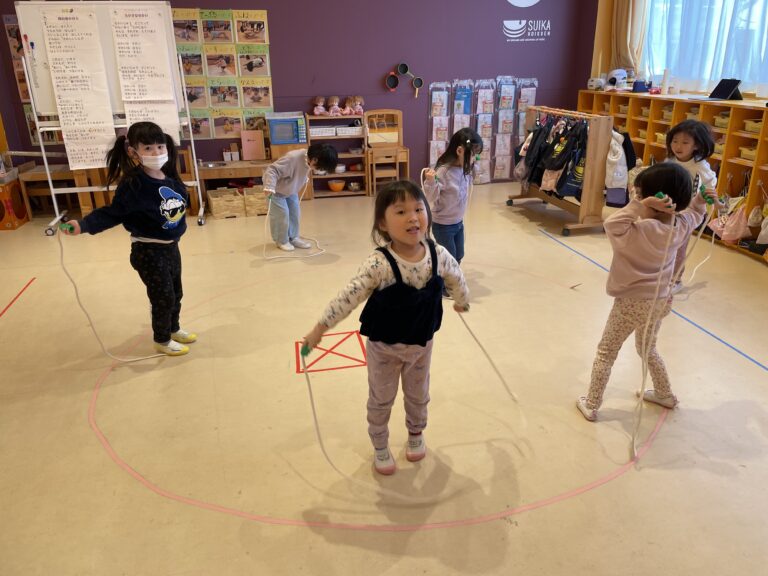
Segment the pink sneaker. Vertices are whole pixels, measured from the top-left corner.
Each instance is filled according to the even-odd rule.
[[[648,389],[643,392],[643,397],[644,401],[655,403],[669,409],[673,409],[677,406],[678,402],[677,398],[673,395],[666,397],[658,397],[654,389]],[[639,392],[637,395],[639,396]]]
[[[396,470],[395,462],[388,448],[389,447],[381,449],[375,449],[374,458],[374,467],[377,472],[383,475],[392,475]]]
[[[413,462],[419,461],[425,457],[426,453],[426,446],[423,434],[415,435],[409,434],[406,450],[406,457],[408,461]]]

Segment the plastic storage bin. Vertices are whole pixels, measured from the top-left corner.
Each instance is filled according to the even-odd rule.
[[[739,149],[741,157],[748,160],[756,160],[756,148],[750,147],[744,147],[742,145]]]
[[[309,131],[310,133],[310,137],[326,137],[331,136],[331,137],[336,135],[336,127],[310,127]]]
[[[362,136],[363,132],[362,126],[358,126],[354,127],[336,127],[336,136]]]
[[[730,113],[721,113],[713,118],[714,123],[715,127],[723,128],[727,128],[730,118]]]

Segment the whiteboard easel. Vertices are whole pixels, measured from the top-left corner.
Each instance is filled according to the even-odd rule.
[[[24,45],[28,68],[27,80],[30,92],[35,98],[38,113],[42,115],[58,115],[51,76],[49,72],[49,61],[44,34],[42,13],[44,9],[86,8],[93,11],[96,15],[106,71],[113,114],[122,114],[124,110],[118,74],[117,58],[114,46],[110,11],[116,8],[129,8],[146,7],[160,10],[165,24],[167,50],[166,54],[173,74],[173,86],[179,111],[183,110],[183,74],[176,65],[176,50],[171,7],[169,2],[138,0],[134,2],[117,1],[99,2],[92,1],[70,2],[32,0],[22,1],[16,0],[15,6]]]
[[[40,122],[40,115],[58,115],[54,90],[49,68],[43,28],[43,10],[54,8],[58,10],[70,8],[92,10],[97,16],[100,45],[104,52],[105,67],[113,116],[125,112],[117,70],[117,63],[111,21],[111,11],[117,8],[135,8],[140,5],[152,10],[158,10],[162,18],[172,79],[174,100],[177,110],[185,112],[185,117],[179,124],[189,126],[189,132],[195,181],[184,184],[196,186],[199,202],[198,224],[204,224],[204,204],[199,183],[198,167],[185,85],[180,56],[176,54],[172,15],[169,2],[49,2],[33,0],[15,3],[25,46],[24,70],[30,90],[30,100],[56,217],[44,231],[48,236],[54,233],[53,227],[66,214],[59,211],[56,195],[60,193],[85,193],[106,191],[104,187],[97,186],[54,188],[46,155],[43,133],[62,130],[58,122]],[[127,124],[117,122],[113,128],[125,128]]]

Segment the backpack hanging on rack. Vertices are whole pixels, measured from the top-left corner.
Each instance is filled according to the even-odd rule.
[[[559,197],[574,197],[580,201],[582,192],[586,159],[588,131],[588,126],[585,122],[581,122],[577,128],[578,129],[576,146],[574,150],[568,166],[567,173],[563,186],[559,190]]]
[[[540,185],[544,169],[542,164],[543,160],[549,154],[551,147],[550,137],[555,125],[554,118],[549,115],[545,122],[538,127],[535,132],[525,158],[525,163],[529,170],[527,178],[529,183]]]
[[[528,134],[524,143],[515,149],[516,157],[519,157],[513,171],[513,179],[522,182],[527,177],[529,170],[526,164],[526,160],[527,152],[534,135],[533,131]]]
[[[615,207],[619,208],[625,206],[628,202],[627,186],[628,182],[628,168],[623,146],[623,136],[614,130],[611,135],[611,140],[608,155],[606,159],[605,193],[606,197],[605,202],[606,206]]]
[[[580,133],[578,124],[574,125],[566,124],[562,132],[556,135],[549,156],[544,159],[544,172],[540,189],[546,192],[551,192],[557,194],[558,190],[562,188],[567,174],[566,168],[569,164],[578,143]]]

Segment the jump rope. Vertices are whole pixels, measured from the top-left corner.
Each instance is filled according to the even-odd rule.
[[[362,481],[348,475],[338,467],[328,453],[325,446],[315,403],[311,379],[307,369],[306,358],[312,350],[304,343],[300,351],[301,365],[305,377],[312,414],[315,433],[322,453],[328,464],[339,476],[352,483],[373,492],[410,503],[429,504],[437,502],[439,498],[433,497],[415,497]],[[486,349],[464,319],[462,314],[458,315],[470,335],[488,361],[508,395],[513,401],[518,410],[523,426],[527,427],[527,420],[520,406],[519,399],[508,384],[506,380]],[[421,172],[421,184],[423,190],[424,175],[429,168],[424,168]],[[458,493],[460,488],[453,492],[439,497],[444,499]],[[472,189],[471,181],[468,196],[468,206],[471,199]]]
[[[91,316],[82,302],[77,284],[67,268],[64,259],[64,249],[61,237],[61,230],[73,231],[72,224],[60,223],[56,233],[59,249],[60,265],[66,276],[72,285],[75,295],[78,304],[85,316],[92,331],[100,346],[103,353],[108,357],[116,361],[123,363],[129,363],[147,360],[157,358],[164,357],[167,355],[161,353],[138,357],[130,358],[122,358],[111,353],[106,347],[96,328]],[[325,249],[321,247],[318,240],[307,237],[307,239],[314,241],[316,246],[319,251],[307,255],[295,256],[288,255],[284,256],[275,256],[267,257],[266,252],[269,216],[272,200],[271,193],[268,198],[268,206],[265,221],[263,256],[264,260],[272,260],[290,258],[305,258],[317,256],[325,253]],[[300,203],[306,191],[305,187],[299,200]]]
[[[644,406],[644,396],[648,374],[648,359],[651,344],[648,337],[651,324],[657,312],[658,298],[664,276],[663,270],[668,258],[672,238],[674,234],[677,214],[673,213],[662,259],[651,307],[643,330],[642,345],[642,378],[641,387],[637,394],[638,399],[633,416],[633,429],[630,447],[630,460],[635,461],[637,457],[637,440],[641,423]],[[684,265],[695,248],[696,244],[701,237],[703,231],[710,222],[716,211],[713,198],[705,197],[708,205],[712,206],[711,210],[705,213],[705,218],[701,230],[688,250],[678,272],[676,274],[673,267],[668,280],[670,290],[681,277],[684,271]],[[709,259],[709,256],[697,266],[688,282],[691,281],[696,270]],[[700,188],[694,187],[701,195],[705,190],[703,184]],[[666,196],[663,192],[658,192],[655,196],[662,199]],[[667,302],[665,298],[658,310],[660,311]],[[697,175],[694,186],[698,185],[699,180]],[[660,317],[657,321],[661,321]]]
[[[311,351],[303,344],[301,351],[301,363],[307,386],[316,434],[321,450],[330,467],[346,480],[375,492],[412,503],[434,503],[436,499],[410,496],[381,487],[377,487],[349,476],[337,467],[326,450],[318,418],[311,381],[306,364],[306,357]],[[637,436],[641,422],[644,402],[643,396],[647,379],[650,344],[647,340],[648,331],[655,312],[656,301],[661,287],[662,274],[660,273],[656,286],[653,303],[643,333],[643,379],[635,414],[631,447],[631,459],[637,459]],[[131,363],[166,356],[165,353],[133,358],[122,358],[114,355],[108,351],[97,331],[92,319],[82,302],[77,285],[64,263],[64,250],[59,231],[57,231],[61,267],[73,287],[78,304],[86,317],[92,331],[105,355],[121,363]],[[488,361],[506,391],[517,407],[524,427],[527,426],[527,420],[520,406],[518,397],[512,390],[488,352],[460,313],[461,321]],[[263,258],[267,260],[314,257],[326,252],[315,238],[306,237],[315,242],[319,252],[301,256],[290,255],[266,257],[266,251],[269,216],[272,198],[271,193],[268,197],[268,206],[265,224]],[[674,229],[675,215],[673,214],[672,225],[668,236],[662,263],[662,269],[668,255]],[[686,260],[700,238],[706,225],[704,225],[687,254]],[[467,205],[468,212],[473,190],[473,182],[470,180]],[[423,190],[424,176],[430,168],[423,168],[420,175],[421,185]],[[700,266],[709,259],[709,256],[693,270],[689,283]],[[58,228],[72,230],[72,225],[63,223]],[[708,224],[715,212],[714,207],[707,219]],[[306,186],[299,200],[300,203],[306,191]],[[449,497],[458,491],[442,497]],[[683,274],[680,270],[678,278]],[[714,203],[708,199],[709,204]]]
[[[318,256],[325,253],[325,249],[321,247],[319,242],[317,239],[305,236],[305,238],[314,242],[318,251],[312,253],[301,255],[283,255],[267,256],[266,252],[268,240],[269,217],[271,210],[273,195],[275,194],[269,194],[267,198],[267,213],[265,217],[264,230],[264,240],[262,256],[263,260],[268,261],[282,259],[300,259]],[[299,198],[299,206],[303,199],[308,186],[311,185],[308,181],[304,188],[300,197]]]
[[[74,231],[72,224],[60,223],[56,234],[59,246],[60,264],[63,271],[73,287],[77,302],[87,319],[90,327],[100,346],[104,354],[112,359],[122,363],[129,363],[167,356],[164,354],[155,354],[147,356],[131,358],[123,358],[116,356],[109,352],[101,338],[89,313],[82,302],[79,292],[78,286],[65,265],[63,244],[61,238],[61,230]]]

